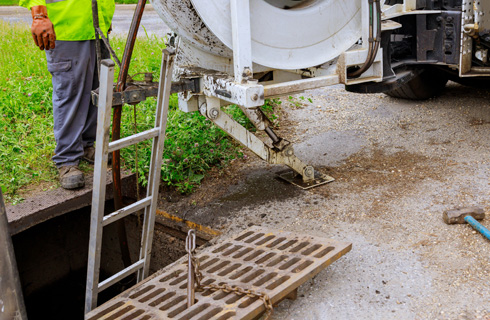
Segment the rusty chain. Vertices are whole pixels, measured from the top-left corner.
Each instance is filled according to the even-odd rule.
[[[270,298],[267,294],[249,289],[245,289],[237,286],[230,286],[226,284],[219,285],[213,284],[204,285],[201,283],[203,278],[202,271],[201,273],[199,260],[194,255],[194,249],[188,248],[192,250],[185,250],[188,252],[192,264],[194,269],[195,290],[201,292],[205,290],[218,291],[220,290],[227,293],[234,293],[239,295],[243,295],[252,298],[256,298],[261,299],[265,307],[266,311],[266,315],[265,320],[268,320],[272,314],[273,310],[273,306]],[[189,238],[192,234],[190,230],[188,236]]]

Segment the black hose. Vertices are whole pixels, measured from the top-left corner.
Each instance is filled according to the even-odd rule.
[[[348,78],[356,78],[361,75],[371,67],[376,57],[379,47],[381,40],[381,9],[380,0],[369,0],[369,44],[367,57],[363,65],[358,69],[347,74]],[[374,38],[373,30],[374,28],[373,6],[373,2],[376,3],[376,38]]]

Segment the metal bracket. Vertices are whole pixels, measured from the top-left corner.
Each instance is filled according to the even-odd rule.
[[[238,123],[220,109],[221,104],[220,99],[213,97],[206,97],[206,102],[200,106],[200,113],[206,117],[232,137],[261,158],[271,164],[283,164],[289,166],[298,176],[300,174],[302,182],[310,188],[322,184],[333,181],[333,177],[323,176],[320,179],[320,174],[315,172],[312,166],[307,165],[294,154],[294,150],[291,144],[287,145],[283,150],[278,150],[270,147],[252,133]],[[315,183],[317,179],[319,183]]]
[[[347,51],[340,55],[337,66],[338,70],[339,78],[340,82],[348,85],[365,82],[368,80],[371,81],[382,81],[383,77],[383,50],[384,49],[380,48],[370,68],[365,71],[360,77],[356,78],[348,78],[347,73],[348,68],[351,67],[361,65],[365,61],[368,54],[368,50],[363,49],[357,50],[353,50]]]
[[[124,104],[135,104],[144,101],[148,98],[157,96],[159,84],[158,82],[128,82],[126,88],[123,92],[119,92],[114,89],[112,101],[112,105],[116,106]],[[193,79],[183,79],[178,82],[173,82],[171,88],[171,93],[186,92],[191,92],[195,93],[199,92],[199,81],[198,77]],[[98,106],[99,94],[99,89],[92,91],[92,101],[93,105]]]
[[[236,83],[234,79],[225,74],[219,73],[205,73],[202,78],[203,93],[207,96],[215,97],[247,108],[255,108],[264,104],[264,87],[259,84],[257,80],[249,80],[245,83]]]
[[[292,170],[287,170],[277,173],[277,176],[282,179],[301,188],[305,190],[313,188],[321,185],[326,184],[335,180],[333,177],[323,174],[315,170],[314,173],[314,180],[305,182],[302,177]]]

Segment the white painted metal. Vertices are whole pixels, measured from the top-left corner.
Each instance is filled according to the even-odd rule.
[[[490,1],[486,0],[475,1],[475,22],[478,26],[478,28],[480,35],[482,35],[490,33]]]
[[[162,161],[172,76],[172,67],[175,54],[164,49],[155,117],[155,128],[134,135],[109,144],[109,132],[112,107],[112,95],[114,75],[114,63],[110,60],[104,60],[101,67],[100,88],[94,176],[92,205],[86,290],[85,305],[85,315],[97,306],[98,293],[133,273],[138,272],[138,282],[148,276],[154,227]],[[104,217],[107,167],[108,153],[149,139],[153,139],[147,194],[145,198]],[[103,227],[144,208],[144,219],[140,252],[138,261],[105,280],[99,283],[100,265]]]
[[[314,169],[304,163],[295,155],[292,145],[286,146],[283,150],[279,151],[271,148],[256,136],[241,125],[220,109],[221,104],[220,99],[208,96],[205,103],[200,106],[200,113],[205,116],[220,128],[244,146],[249,149],[261,158],[271,164],[283,164],[288,166],[303,177],[303,181],[308,182],[314,180]]]
[[[319,77],[307,79],[296,80],[283,83],[272,84],[264,86],[264,93],[265,97],[270,97],[279,96],[287,94],[298,91],[299,92],[312,89],[334,85],[339,83],[339,77],[336,75],[329,75],[327,76]]]
[[[353,45],[361,36],[361,1],[329,0],[310,1],[309,5],[287,10],[278,8],[262,0],[250,0],[251,31],[252,41],[252,58],[254,62],[264,66],[280,69],[294,69],[310,67],[322,64],[336,57]],[[204,23],[228,48],[232,48],[232,40],[230,0],[191,0],[196,10]]]
[[[211,72],[202,74],[202,90],[205,95],[216,97],[229,102],[231,104],[237,104],[249,108],[253,108],[261,106],[264,104],[264,90],[263,86],[252,80],[245,83],[238,83],[234,82],[234,78],[229,77],[225,74],[219,74]]]
[[[463,0],[462,7],[462,15],[461,28],[465,31],[461,33],[461,48],[460,57],[459,76],[462,77],[490,76],[490,68],[484,67],[474,66],[472,60],[474,56],[479,56],[483,59],[486,54],[483,48],[478,45],[473,46],[475,42],[474,38],[488,34],[490,31],[490,3],[487,1]]]
[[[362,1],[361,3],[361,7],[362,27],[363,25],[362,32],[362,48],[366,50],[368,49],[369,45],[369,28],[363,26],[368,26],[369,24],[369,1]]]
[[[251,31],[252,41],[252,62],[268,67],[283,69],[293,69],[310,67],[322,64],[336,57],[355,43],[361,36],[361,18],[360,14],[361,0],[346,1],[342,0],[318,0],[308,1],[309,5],[303,6],[289,10],[280,9],[262,0],[250,0]],[[233,48],[230,0],[192,0],[192,5],[188,4],[190,0],[152,0],[152,5],[169,27],[181,36],[183,40],[204,51],[224,57],[231,58],[233,53],[228,49]]]
[[[359,38],[363,37],[363,48],[367,47],[368,19],[367,1],[357,0],[348,1],[338,0],[311,0],[299,1],[290,9],[282,9],[284,5],[291,6],[293,2],[278,0],[152,0],[153,5],[162,18],[182,37],[182,54],[179,55],[178,62],[182,69],[178,71],[180,76],[187,66],[193,66],[210,70],[217,70],[232,75],[234,67],[242,70],[245,63],[239,60],[248,61],[249,51],[230,50],[237,41],[248,43],[248,23],[235,23],[243,29],[233,32],[233,21],[246,15],[246,9],[232,11],[232,5],[245,6],[249,1],[253,68],[255,72],[262,72],[271,69],[291,70],[300,73],[299,69],[315,68],[351,50],[352,46]],[[394,5],[382,5],[382,20],[403,15],[440,13],[440,10],[416,10],[416,0],[406,0]],[[349,84],[380,80],[381,73],[382,55],[377,55],[381,57],[375,61],[373,68],[361,77],[354,80],[348,80]],[[365,61],[353,61],[354,58],[363,56],[355,51],[346,59],[352,66],[361,64]],[[345,70],[346,66],[341,65],[335,73],[339,74],[341,83],[346,83]],[[236,103],[223,97],[217,96],[232,103]],[[238,62],[233,65],[232,56]],[[242,32],[238,39],[233,37]],[[322,72],[322,76],[330,74]]]
[[[358,78],[350,79],[347,76],[347,69],[352,66],[356,66],[363,62],[367,57],[368,51],[363,49],[361,50],[352,50],[344,52],[340,57],[338,61],[338,68],[337,70],[340,82],[346,84],[352,84],[364,82],[369,81],[381,81],[383,76],[382,58],[383,54],[383,50],[380,48],[372,65],[372,66],[359,77]]]
[[[473,50],[473,38],[469,35],[462,31],[461,36],[461,44],[460,61],[459,76],[461,77],[469,73],[471,69]],[[474,24],[474,11],[473,0],[463,0],[462,9],[462,30],[464,30],[465,25]]]
[[[210,120],[236,140],[249,149],[262,159],[268,161],[269,157],[269,149],[262,141],[238,123],[225,113],[220,110],[221,104],[220,99],[213,97],[206,97],[206,104],[202,105],[201,115],[208,116],[210,110],[216,110],[217,112],[216,116]]]
[[[250,21],[250,4],[249,0],[230,0],[231,17],[232,27],[233,60],[234,62],[234,72],[235,82],[241,83],[251,78],[253,74],[252,65],[251,30]]]
[[[386,20],[390,19],[404,15],[423,14],[434,14],[441,13],[441,10],[417,10],[416,4],[417,0],[405,0],[400,3],[393,5],[382,5],[382,20]]]

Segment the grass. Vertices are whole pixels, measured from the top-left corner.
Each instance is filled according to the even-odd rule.
[[[10,24],[0,21],[0,35],[3,40],[0,45],[0,71],[0,128],[3,132],[0,136],[0,162],[2,166],[0,173],[0,185],[7,201],[15,203],[21,200],[21,191],[27,186],[40,185],[56,185],[57,171],[51,160],[55,145],[52,129],[53,122],[51,96],[52,92],[50,75],[46,68],[45,54],[34,46],[27,26]],[[184,113],[178,110],[176,96],[172,96],[166,138],[162,179],[165,184],[173,186],[183,193],[192,192],[211,167],[223,167],[233,159],[242,155],[237,145],[230,140],[227,135],[198,113]],[[163,39],[155,37],[138,38],[132,59],[130,74],[151,71],[158,80],[161,50],[164,46]],[[135,170],[137,158],[141,184],[145,185],[149,164],[150,142],[138,144],[137,156],[134,148],[124,149],[122,153],[122,164],[126,169]],[[136,130],[141,131],[152,127],[154,121],[155,99],[149,99],[136,107]],[[124,106],[121,130],[123,137],[134,133],[135,121],[133,114],[133,106]],[[251,128],[251,124],[238,107],[231,106],[224,109],[246,127]],[[121,57],[126,39],[116,38],[111,40],[117,55]],[[274,102],[266,104],[264,109],[273,119]]]
[[[138,3],[138,0],[119,0],[115,2],[118,4],[134,4]]]
[[[0,0],[0,6],[17,6],[19,1],[17,0]]]
[[[0,6],[18,6],[19,0],[0,0]],[[119,0],[114,2],[116,2],[116,4],[134,4],[138,3],[138,0]]]
[[[46,59],[43,51],[35,48],[26,26],[13,26],[1,21],[0,26],[0,35],[4,37],[0,45],[0,68],[3,72],[0,76],[0,127],[4,133],[0,137],[0,159],[3,169],[0,173],[0,185],[8,201],[15,197],[16,191],[21,187],[32,182],[51,181],[56,178],[56,170],[50,159],[55,145],[52,129],[51,84],[51,78],[46,69]]]

